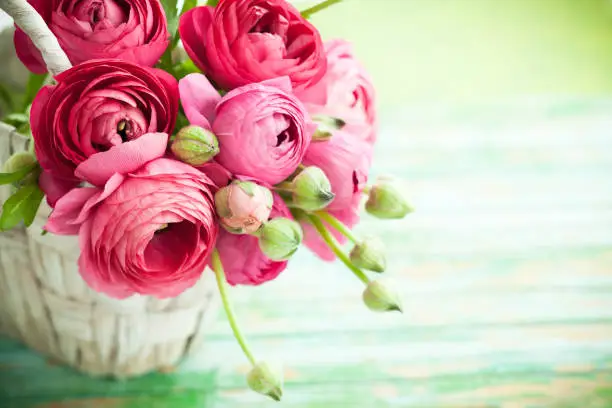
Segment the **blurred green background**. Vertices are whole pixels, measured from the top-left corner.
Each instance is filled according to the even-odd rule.
[[[324,38],[343,37],[354,41],[357,52],[371,72],[379,90],[381,108],[400,104],[431,101],[469,102],[496,99],[519,94],[572,94],[599,95],[612,93],[612,3],[608,0],[347,0],[313,17],[313,23],[322,30]]]

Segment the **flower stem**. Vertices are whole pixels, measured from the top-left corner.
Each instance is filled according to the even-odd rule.
[[[218,5],[219,0],[208,0],[206,4],[208,6],[214,7]]]
[[[314,14],[342,1],[343,0],[326,0],[309,8],[301,12],[302,16],[307,19]]]
[[[256,366],[256,361],[245,339],[238,326],[237,320],[227,293],[227,284],[225,275],[221,260],[218,251],[215,249],[212,255],[212,265],[216,278],[219,291],[226,314],[234,335],[244,353],[253,366]]]
[[[365,186],[362,191],[362,194],[367,195],[369,195],[371,190],[371,186]]]
[[[325,227],[320,218],[313,214],[305,213],[305,215],[321,236],[322,238],[335,255],[342,261],[349,270],[366,285],[370,283],[370,281],[366,274],[352,263],[347,255],[343,252],[338,243]]]
[[[314,214],[317,216],[323,221],[330,225],[333,228],[339,232],[357,246],[359,244],[359,240],[355,236],[349,228],[335,217],[327,212],[325,211],[319,211]]]

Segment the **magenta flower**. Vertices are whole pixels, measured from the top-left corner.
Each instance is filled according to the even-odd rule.
[[[195,64],[222,88],[228,89],[287,75],[294,87],[300,89],[317,82],[325,72],[326,64],[321,37],[316,28],[300,15],[300,12],[284,0],[221,0],[216,7],[195,7],[180,17],[179,30],[186,51]]]
[[[52,202],[56,201],[65,189],[55,187],[70,185],[70,181],[76,182],[75,169],[91,156],[101,152],[109,152],[125,143],[130,145],[134,155],[149,154],[148,149],[159,150],[161,146],[136,141],[144,134],[159,132],[170,134],[173,130],[178,110],[178,85],[175,79],[163,71],[139,66],[119,60],[95,60],[75,66],[56,77],[57,85],[43,87],[34,100],[31,111],[31,124],[36,153],[41,166],[48,174],[42,179],[47,181],[41,184]],[[105,161],[102,166],[110,166]],[[99,180],[102,185],[107,180]]]
[[[193,167],[171,159],[159,158],[148,163],[136,171],[125,175],[113,174],[103,187],[87,187],[73,189],[59,200],[45,227],[47,231],[57,234],[78,234],[81,252],[79,260],[79,271],[84,280],[95,290],[116,298],[125,298],[134,294],[152,295],[160,298],[175,297],[196,283],[207,265],[218,234],[213,198],[216,187],[210,179]]]
[[[116,58],[152,68],[169,45],[169,36],[165,14],[160,0],[27,0],[38,11],[58,40],[60,45],[74,65],[93,59]],[[46,67],[40,53],[26,34],[17,27],[14,38],[17,55],[30,71],[40,74],[46,72]]]
[[[295,171],[301,162],[311,141],[315,126],[301,102],[293,96],[289,79],[285,77],[244,86],[235,89],[221,98],[204,75],[192,74],[181,80],[179,85],[181,100],[186,114],[191,124],[210,129],[214,132],[219,142],[220,151],[215,160],[237,176],[252,177],[268,184],[275,184],[284,180]]]

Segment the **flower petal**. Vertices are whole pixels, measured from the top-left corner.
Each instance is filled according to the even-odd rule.
[[[150,133],[144,135],[139,138],[116,146],[105,152],[96,153],[80,164],[75,171],[75,175],[79,178],[87,181],[95,185],[102,186],[114,173],[125,174],[135,171],[145,164],[164,155],[167,147],[168,135],[164,133]]]

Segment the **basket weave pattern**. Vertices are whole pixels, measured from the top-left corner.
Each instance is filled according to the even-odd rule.
[[[213,274],[205,272],[202,278],[195,286],[176,298],[160,299],[144,296],[134,296],[125,300],[111,299],[90,289],[78,274],[77,262],[79,251],[76,237],[40,235],[50,209],[43,204],[34,223],[28,230],[20,229],[0,234],[0,332],[20,340],[35,350],[53,359],[90,374],[123,377],[138,375],[155,369],[164,370],[170,369],[182,358],[200,345],[208,323],[215,318],[218,304]],[[4,162],[13,153],[27,149],[28,139],[18,133],[12,127],[0,122],[0,162]],[[10,193],[10,186],[3,186],[0,192],[0,200],[4,202]]]

